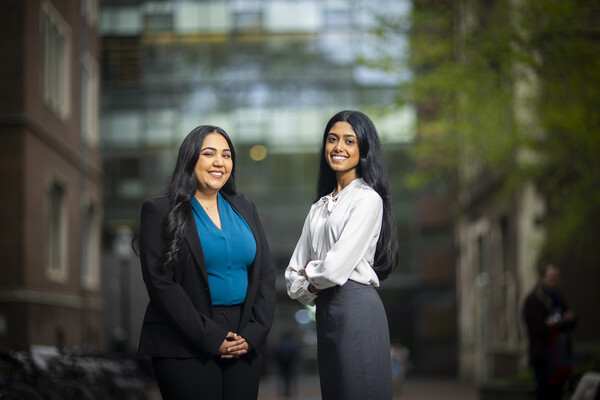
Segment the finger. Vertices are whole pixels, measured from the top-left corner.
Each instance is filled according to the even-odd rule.
[[[233,339],[231,338],[235,339],[237,335],[237,334],[232,332],[228,332],[227,337],[226,335],[226,339]]]
[[[244,355],[249,349],[247,343],[245,343],[239,346],[236,346],[228,348],[228,354],[234,353],[242,351],[244,352]]]
[[[226,348],[229,349],[233,347],[237,347],[242,345],[246,342],[238,340],[233,340],[235,341],[229,341],[227,344]]]

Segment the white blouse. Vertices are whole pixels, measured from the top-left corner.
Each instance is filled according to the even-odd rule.
[[[311,282],[317,290],[343,284],[349,279],[361,283],[379,286],[379,280],[372,266],[382,223],[383,211],[383,203],[378,193],[360,178],[354,180],[335,196],[326,195],[313,204],[305,221],[301,235],[285,273],[287,292],[289,296],[303,304],[314,304],[317,295],[309,292],[308,287]],[[308,279],[300,274],[304,268]]]

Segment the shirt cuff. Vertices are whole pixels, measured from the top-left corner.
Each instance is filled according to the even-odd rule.
[[[301,303],[305,305],[313,305],[318,295],[312,293],[307,289],[310,283],[304,276],[298,276],[292,284],[289,291],[291,298],[297,300]]]

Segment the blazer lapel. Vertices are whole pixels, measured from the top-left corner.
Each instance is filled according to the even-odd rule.
[[[244,219],[251,230],[255,239],[258,243],[258,234],[256,230],[256,227],[254,223],[252,223],[252,215],[250,215],[250,211],[247,206],[247,202],[241,200],[241,196],[232,196],[225,193],[221,193],[223,196],[229,203]]]
[[[190,222],[187,225],[185,236],[189,246],[192,254],[195,260],[199,270],[207,285],[208,285],[208,276],[204,257],[202,247],[197,228],[191,205],[188,201],[187,207]]]

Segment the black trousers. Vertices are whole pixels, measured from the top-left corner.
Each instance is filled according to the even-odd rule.
[[[260,356],[253,350],[247,354],[237,359],[222,359],[218,357],[203,357],[179,359],[171,358],[153,358],[152,362],[156,378],[163,400],[256,400],[258,396],[258,390],[260,374]],[[240,306],[233,307],[215,307],[214,317],[216,322],[228,331],[237,332],[240,314]]]
[[[559,400],[562,398],[563,390],[563,384],[552,386],[548,385],[549,370],[549,366],[546,360],[537,360],[531,363],[533,368],[536,380],[536,398],[539,400]]]

